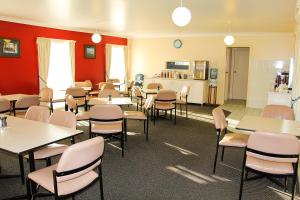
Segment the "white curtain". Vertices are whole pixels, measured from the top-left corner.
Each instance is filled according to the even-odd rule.
[[[294,99],[300,96],[300,25],[298,25],[297,28],[296,36],[295,53],[295,67],[293,77],[293,91],[292,89],[293,95],[292,94],[293,98]],[[299,100],[295,102],[294,106],[294,110],[297,122],[298,121],[300,121],[300,100]]]
[[[75,45],[76,41],[69,41],[70,49],[70,53],[71,67],[72,79],[72,83],[76,82],[75,81]]]
[[[106,82],[110,77],[110,73],[111,59],[112,45],[110,44],[106,44],[106,68],[105,72],[106,76],[105,76],[106,78]]]
[[[39,83],[40,89],[46,87],[47,85],[47,81],[49,68],[50,56],[51,43],[51,39],[38,37],[37,40],[38,58],[39,79]]]
[[[128,61],[129,63],[128,58],[128,47],[126,46],[124,46],[124,52],[125,66],[125,76],[124,80],[127,85],[128,81],[128,73],[129,75],[128,70]],[[127,90],[127,87],[126,88]]]

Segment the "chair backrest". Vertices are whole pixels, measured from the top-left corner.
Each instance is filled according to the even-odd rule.
[[[180,93],[180,98],[184,100],[187,100],[188,95],[190,91],[190,86],[183,86],[183,87]]]
[[[103,120],[112,120],[119,119],[123,118],[123,114],[122,110],[119,106],[115,105],[96,105],[92,107],[91,106],[90,113],[90,119]]]
[[[40,97],[37,95],[23,95],[25,96],[21,96],[16,102],[15,107],[16,109],[20,108],[23,109],[28,108],[35,105],[39,105],[40,103]]]
[[[133,95],[136,97],[142,97],[142,94],[139,88],[140,87],[135,86],[134,88],[133,86]]]
[[[163,89],[163,88],[162,84],[158,83],[150,83],[147,85],[147,89],[159,89],[157,88],[162,89]]]
[[[120,83],[120,80],[115,78],[111,78],[110,80],[109,78],[107,82],[114,83]]]
[[[76,115],[74,113],[66,111],[54,110],[54,111],[50,117],[49,119],[49,123],[60,126],[63,126],[69,128],[76,129]]]
[[[73,97],[72,95],[66,94],[65,99],[66,99],[66,103],[70,109],[77,109],[77,105],[76,101]]]
[[[146,110],[150,109],[153,105],[154,101],[154,96],[150,95],[146,100],[144,104],[144,109]]]
[[[129,90],[131,90],[133,86],[134,82],[135,81],[130,80],[128,83],[127,88]]]
[[[49,108],[48,108],[44,106],[31,106],[27,111],[24,118],[30,120],[44,122],[48,122],[50,116],[50,112]]]
[[[115,89],[115,85],[114,87],[113,83],[109,82],[106,82],[102,85],[101,90],[110,89]]]
[[[261,115],[262,117],[271,118],[290,120],[295,120],[294,112],[292,111],[294,110],[289,107],[284,105],[266,105],[263,110]]]
[[[10,101],[4,98],[0,98],[0,113],[3,113],[10,112]]]
[[[248,140],[247,147],[248,148],[258,151],[271,154],[280,155],[298,155],[300,152],[300,144],[296,136],[288,134],[273,133],[265,132],[256,132],[251,134]],[[298,158],[278,158],[270,156],[262,155],[260,154],[247,151],[247,155],[250,155],[257,158],[276,162],[297,162]]]
[[[176,101],[176,92],[172,90],[160,90],[157,94],[156,99],[155,97],[155,101]]]
[[[68,89],[67,87],[66,94],[72,95],[74,98],[79,97],[83,97],[87,94],[86,93],[83,88],[79,87],[69,87]]]
[[[120,97],[120,92],[114,89],[105,89],[100,91],[99,92],[98,97],[101,98],[105,98],[109,96],[110,95],[113,97]]]
[[[91,81],[92,80],[85,80],[84,83],[85,81],[85,86],[88,87],[93,87],[93,85]]]
[[[213,109],[212,113],[214,121],[215,128],[218,130],[219,128],[221,131],[228,127],[226,119],[224,112],[221,108],[217,107],[218,108]]]
[[[69,175],[61,176],[57,177],[57,182],[61,182],[73,179],[81,176],[91,171],[98,166],[101,162],[101,156],[103,155],[104,147],[104,141],[103,137],[97,137],[77,143],[67,148],[63,153],[58,163],[56,171],[59,173],[73,170],[77,171]],[[92,165],[89,168],[88,165]]]
[[[53,98],[53,89],[46,87],[44,88],[42,88],[40,92],[40,101],[43,102],[51,102],[51,101]]]

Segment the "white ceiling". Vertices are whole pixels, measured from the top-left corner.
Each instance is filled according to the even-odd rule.
[[[189,8],[192,13],[192,20],[188,26],[184,27],[176,27],[171,20],[171,12],[180,4],[180,0],[0,0],[0,19],[33,24],[92,32],[97,27],[100,32],[113,35],[134,36],[146,36],[175,35],[188,34],[186,35],[213,33],[224,33],[228,31],[228,22],[230,21],[232,25],[232,32],[238,33],[261,32],[293,32],[295,24],[294,15],[297,0],[183,0],[183,5]]]

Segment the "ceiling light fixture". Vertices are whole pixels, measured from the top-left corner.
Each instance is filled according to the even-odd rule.
[[[174,23],[178,26],[182,27],[188,25],[191,20],[191,13],[189,9],[185,7],[182,6],[182,0],[181,0],[181,4],[180,7],[175,8],[175,9],[172,14],[172,19]]]
[[[231,22],[228,22],[228,33],[225,37],[224,39],[224,43],[228,46],[230,46],[234,44],[235,40],[235,39],[231,33]]]
[[[95,34],[94,32],[91,38],[93,40],[91,41],[97,44],[100,43],[102,38],[100,34],[99,33],[98,29],[97,28]]]

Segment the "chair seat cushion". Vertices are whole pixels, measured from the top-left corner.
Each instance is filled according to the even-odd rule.
[[[161,110],[166,110],[175,109],[175,104],[171,103],[166,103],[156,102],[155,104],[155,108]]]
[[[76,101],[77,106],[80,106],[85,105],[85,100],[83,99],[75,99]]]
[[[122,123],[120,122],[116,123],[112,123],[102,124],[93,124],[92,127],[92,132],[96,133],[105,134],[109,134],[118,133],[122,132]]]
[[[90,116],[89,112],[81,112],[77,114],[76,113],[76,117],[77,121],[84,120],[89,120]]]
[[[244,134],[234,133],[228,133],[226,134],[225,134],[221,141],[220,140],[219,145],[223,146],[240,147],[244,147],[248,144],[247,143],[249,136]]]
[[[43,159],[51,157],[62,154],[68,146],[69,145],[61,144],[54,143],[52,144],[46,146],[46,147],[34,152],[34,158],[38,160],[39,159]]]
[[[125,111],[124,113],[124,117],[128,119],[135,119],[142,120],[146,120],[147,118],[143,112],[135,111]]]
[[[259,171],[268,173],[273,174],[291,174],[294,172],[293,167],[291,163],[281,162],[277,162],[259,159],[248,155],[247,158],[246,163],[246,167]]]
[[[62,182],[57,183],[58,189],[58,194],[59,196],[66,195],[73,193],[87,186],[95,180],[98,176],[97,172],[91,171],[77,178]],[[44,188],[53,193],[54,193],[53,172],[53,170],[56,170],[57,166],[57,164],[29,173],[28,178],[35,182]]]
[[[89,94],[92,95],[98,95],[99,93],[98,89],[97,91],[90,91]]]

